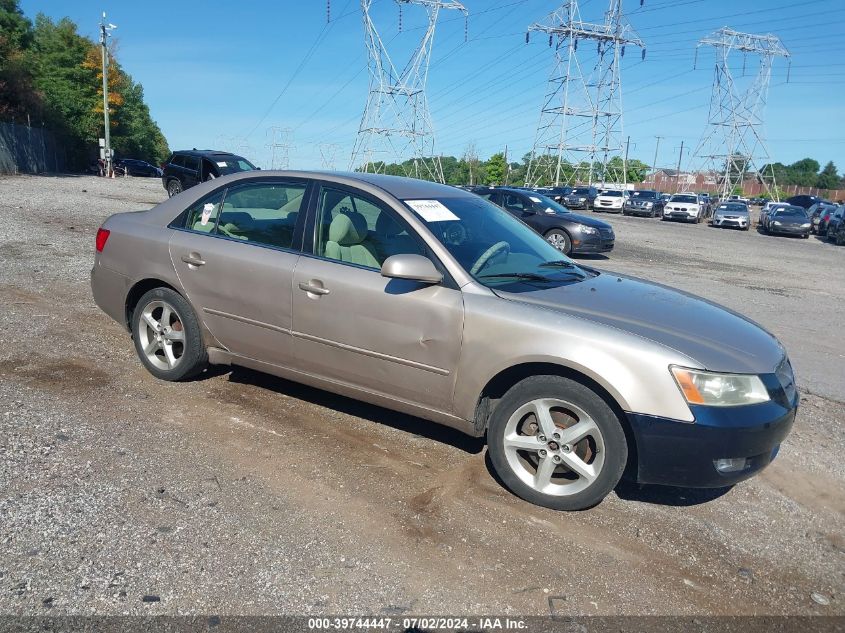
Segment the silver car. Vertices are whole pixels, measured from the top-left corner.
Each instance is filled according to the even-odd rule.
[[[140,361],[156,378],[174,381],[195,377],[210,364],[250,367],[459,429],[473,436],[486,436],[491,461],[505,486],[527,501],[558,509],[583,509],[599,503],[626,474],[639,482],[719,488],[748,478],[771,462],[794,420],[798,398],[788,356],[774,336],[742,316],[694,296],[631,277],[608,273],[569,260],[524,223],[482,198],[453,187],[386,175],[262,171],[231,175],[198,185],[147,211],[112,215],[98,231],[91,286],[96,304],[130,332]]]
[[[723,202],[718,205],[713,216],[712,222],[712,226],[724,228],[737,228],[745,231],[749,230],[751,224],[750,215],[748,208],[745,204],[736,202]]]

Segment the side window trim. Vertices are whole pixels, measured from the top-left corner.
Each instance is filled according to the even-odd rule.
[[[220,204],[220,211],[217,215],[213,229],[208,232],[196,231],[185,226],[177,227],[171,224],[170,228],[181,230],[225,240],[240,244],[280,251],[302,254],[303,231],[312,200],[315,181],[308,179],[264,177],[237,183],[232,186],[226,186],[222,188],[223,194]],[[235,239],[219,232],[218,227],[220,219],[223,213],[223,206],[230,195],[241,189],[262,184],[277,185],[304,185],[303,202],[294,228],[290,247],[277,246],[260,242]],[[188,210],[184,210],[177,219],[181,216],[187,216]],[[215,195],[220,189],[210,193],[208,197]],[[184,217],[182,224],[186,223],[187,217]]]
[[[345,184],[326,181],[314,181],[308,213],[307,221],[303,228],[302,245],[301,252],[303,256],[337,264],[343,266],[349,266],[375,273],[380,275],[380,270],[358,264],[327,258],[316,253],[317,235],[318,226],[317,219],[321,212],[320,207],[321,192],[326,188],[341,191],[351,196],[358,196],[382,210],[386,210],[393,215],[394,219],[404,227],[410,237],[420,246],[424,256],[430,259],[438,271],[443,274],[443,279],[439,285],[443,287],[455,290],[460,290],[459,286],[443,263],[426,242],[401,215],[395,209],[368,193]]]

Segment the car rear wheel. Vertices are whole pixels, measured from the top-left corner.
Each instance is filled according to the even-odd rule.
[[[207,354],[202,338],[200,325],[189,303],[180,295],[170,288],[160,287],[149,291],[142,296],[132,314],[132,333],[137,354],[148,371],[159,379],[171,381],[185,380],[199,374],[207,365]]]
[[[167,190],[169,197],[173,197],[183,191],[181,183],[178,179],[171,179],[168,183]]]
[[[552,229],[545,234],[546,240],[556,248],[566,254],[570,254],[572,247],[571,240],[568,234],[564,231],[557,229]]]
[[[626,464],[628,452],[624,431],[615,413],[601,397],[585,385],[570,379],[557,376],[534,376],[521,381],[506,393],[493,411],[487,433],[488,449],[493,466],[504,484],[518,496],[532,503],[559,510],[580,510],[594,506],[612,491],[620,479]]]

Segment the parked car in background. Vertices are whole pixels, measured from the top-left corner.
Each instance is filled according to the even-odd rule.
[[[699,204],[702,210],[702,218],[706,219],[711,217],[713,208],[713,202],[708,193],[702,193],[698,194]]]
[[[827,239],[834,242],[837,245],[841,245],[845,244],[845,221],[840,221],[834,229],[832,226],[827,235]]]
[[[256,166],[243,157],[231,153],[212,150],[197,150],[182,150],[174,152],[163,165],[162,182],[170,197],[199,183],[233,173],[256,170]]]
[[[758,220],[758,225],[764,229],[767,223],[770,213],[778,209],[790,206],[787,202],[779,202],[769,201],[762,207]]]
[[[833,241],[840,225],[843,223],[843,215],[845,215],[845,205],[839,205],[828,219],[824,234],[829,241]]]
[[[116,175],[122,175],[146,177],[160,177],[163,170],[143,160],[127,158],[115,160],[113,167]]]
[[[545,196],[565,206],[564,198],[572,192],[573,188],[568,186],[551,186],[549,187],[541,187],[530,189],[530,190]]]
[[[572,189],[570,193],[564,197],[562,204],[570,209],[592,209],[595,199],[598,195],[598,190],[592,186],[586,187],[580,186]]]
[[[810,218],[813,225],[812,229],[814,233],[821,235],[825,235],[830,217],[838,207],[834,204],[826,202],[820,202],[814,204],[807,209],[807,213]]]
[[[662,220],[678,220],[695,223],[700,223],[702,216],[702,211],[697,194],[690,192],[683,192],[671,196],[664,209]]]
[[[805,239],[809,237],[812,226],[804,208],[794,205],[790,205],[780,208],[776,208],[768,213],[767,220],[764,226],[764,232],[770,234],[796,235]]]
[[[751,224],[750,213],[748,207],[742,203],[734,202],[725,202],[719,204],[715,210],[712,221],[712,226],[722,228],[737,228],[745,231],[749,230]]]
[[[614,249],[615,235],[611,225],[595,218],[576,214],[553,200],[538,193],[511,188],[497,187],[473,192],[497,205],[527,224],[543,236],[554,246],[566,254],[606,253]]]
[[[662,216],[665,203],[658,192],[653,190],[639,190],[630,192],[630,196],[624,201],[622,213],[626,215],[648,216],[653,218]]]
[[[766,199],[761,197],[754,197],[749,200],[749,204],[753,206],[761,206],[765,203]]]
[[[661,285],[576,264],[523,223],[481,197],[441,184],[378,174],[277,171],[239,173],[201,184],[146,211],[111,215],[97,231],[91,285],[95,303],[129,333],[141,365],[156,378],[176,383],[199,375],[210,365],[244,366],[448,426],[486,442],[492,468],[505,486],[526,501],[560,510],[591,508],[614,490],[626,468],[637,482],[692,487],[726,487],[751,477],[770,464],[793,425],[800,397],[785,348],[771,333],[732,310]],[[168,391],[174,399],[183,388],[176,384]]]
[[[605,190],[600,192],[594,201],[593,206],[594,211],[603,211],[617,213],[622,213],[625,202],[629,199],[629,192],[626,190]]]
[[[820,202],[822,203],[833,204],[832,202],[813,195],[797,195],[786,199],[784,202],[796,206],[800,206],[805,209],[808,209],[815,204]]]
[[[672,194],[666,193],[660,193],[659,195],[660,199],[664,201],[664,203],[668,201],[671,197]]]

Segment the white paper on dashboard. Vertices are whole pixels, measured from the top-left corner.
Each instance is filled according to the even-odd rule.
[[[427,222],[457,221],[460,219],[445,206],[437,200],[405,200],[405,203],[415,211]]]

